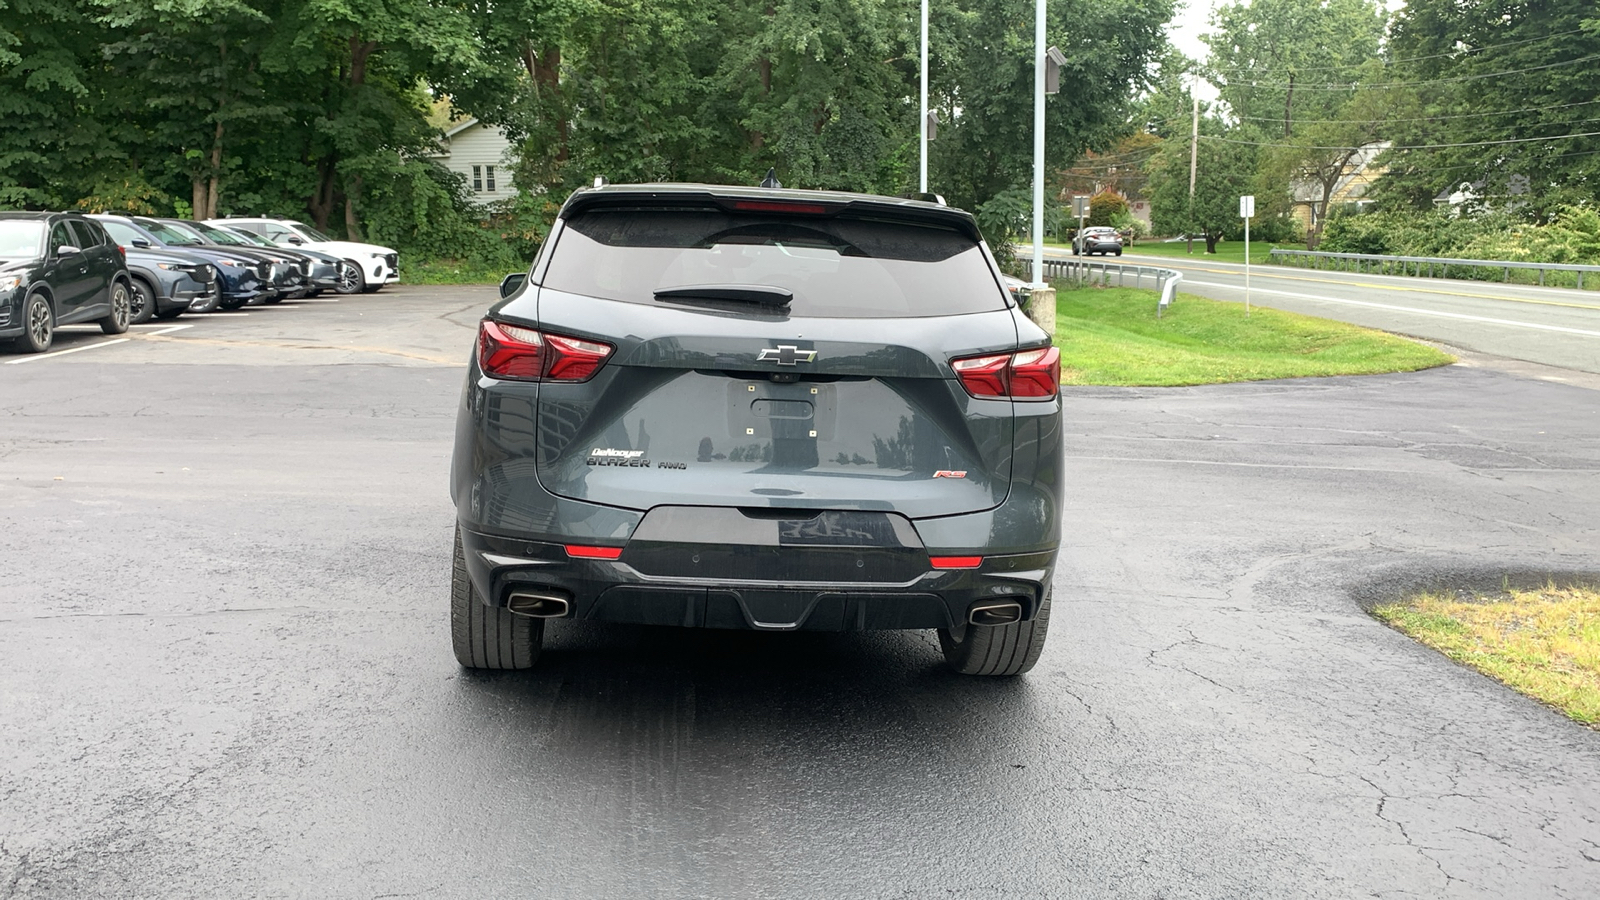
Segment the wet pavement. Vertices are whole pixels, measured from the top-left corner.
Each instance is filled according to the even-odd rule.
[[[529,673],[465,674],[451,658],[446,607],[452,515],[445,482],[464,355],[492,288],[400,288],[369,297],[181,321],[194,326],[0,370],[0,897],[1591,897],[1600,892],[1600,737],[1375,623],[1362,606],[1418,585],[1600,573],[1600,390],[1504,371],[1491,360],[1415,374],[1179,389],[1070,389],[1067,395],[1069,510],[1049,646],[1035,671],[1019,680],[973,680],[945,673],[933,634],[751,634],[555,624],[540,668]]]

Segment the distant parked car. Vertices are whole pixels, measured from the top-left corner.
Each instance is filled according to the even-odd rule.
[[[1107,254],[1122,255],[1122,239],[1115,228],[1102,226],[1084,228],[1074,239],[1073,252],[1078,255]]]
[[[310,261],[310,267],[306,270],[309,287],[304,296],[315,297],[326,289],[337,289],[344,277],[343,270],[353,265],[336,256],[304,248],[281,248],[255,233],[242,229],[235,229],[208,221],[204,224],[236,236],[252,247],[273,249],[277,252],[287,253]]]
[[[201,238],[208,245],[224,248],[229,251],[264,260],[269,264],[266,278],[273,292],[250,302],[277,303],[285,299],[303,296],[308,289],[307,277],[310,267],[309,261],[292,255],[277,248],[263,248],[252,245],[237,235],[193,220],[163,219],[163,223],[180,230],[190,232]]]
[[[214,305],[219,294],[220,284],[216,269],[208,260],[196,254],[172,249],[158,249],[151,237],[127,220],[115,217],[96,219],[122,248],[126,257],[132,295],[130,323],[141,324],[153,318],[170,319],[182,314],[199,300],[203,306],[208,299]]]
[[[366,243],[335,240],[296,220],[263,218],[231,218],[212,220],[212,223],[253,232],[281,247],[316,250],[341,257],[353,265],[354,271],[346,272],[346,280],[337,288],[340,293],[376,292],[385,284],[398,281],[398,253],[392,249]]]
[[[230,310],[238,309],[259,295],[273,293],[267,280],[270,276],[269,264],[260,259],[230,252],[225,248],[208,245],[198,236],[187,230],[180,230],[144,216],[122,216],[101,214],[90,217],[104,225],[117,223],[128,227],[153,248],[175,250],[201,258],[212,264],[218,276],[218,291],[212,295],[196,298],[189,307],[189,312],[204,313],[219,309]]]
[[[15,338],[15,343],[26,352],[42,352],[50,349],[57,326],[82,322],[97,322],[106,334],[121,334],[128,330],[131,311],[131,288],[123,252],[99,224],[75,213],[0,212],[0,340]]]

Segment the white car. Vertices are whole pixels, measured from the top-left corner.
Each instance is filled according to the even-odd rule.
[[[231,218],[208,220],[208,224],[249,231],[283,247],[308,249],[338,256],[352,265],[340,271],[340,279],[335,291],[345,294],[378,291],[384,284],[398,282],[398,253],[392,249],[365,243],[334,240],[306,224],[293,220],[262,218]]]

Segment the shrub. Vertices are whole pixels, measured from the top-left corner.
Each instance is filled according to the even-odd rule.
[[[1089,214],[1086,221],[1087,226],[1116,226],[1118,217],[1128,214],[1128,203],[1120,194],[1107,190],[1103,190],[1090,197]]]

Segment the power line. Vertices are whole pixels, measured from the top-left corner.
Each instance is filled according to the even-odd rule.
[[[1358,81],[1320,84],[1305,84],[1297,82],[1267,82],[1249,81],[1248,86],[1252,88],[1266,88],[1304,90],[1345,91],[1361,88],[1390,88],[1461,83],[1492,78],[1500,78],[1580,64],[1600,59],[1600,54],[1593,54],[1580,58],[1519,69],[1454,77],[1407,81],[1363,83]],[[1223,86],[1240,87],[1246,86],[1245,82],[1230,83],[1225,80]]]
[[[1410,171],[1402,172],[1395,166],[1389,166],[1385,175],[1402,174],[1429,174],[1437,172],[1455,171],[1470,169],[1482,171],[1486,171],[1493,167],[1493,164],[1472,163],[1447,166],[1426,166],[1424,172],[1416,172]],[[1572,152],[1543,158],[1539,161],[1547,163],[1557,160],[1600,154],[1600,150],[1589,150]],[[1496,164],[1516,161],[1501,159],[1493,161]]]
[[[1392,146],[1384,150],[1418,150],[1503,145],[1600,136],[1600,131],[1541,137],[1453,143],[1430,144],[1403,146]],[[1206,135],[1201,135],[1201,139],[1234,144],[1270,147],[1291,147],[1308,150],[1344,150],[1359,149],[1346,146],[1315,146],[1278,142],[1264,142],[1246,141]]]
[[[1444,58],[1458,58],[1470,54],[1541,42],[1585,32],[1585,29],[1579,28],[1549,35],[1443,53],[1388,59],[1373,56],[1386,66],[1397,64]],[[1367,62],[1364,60],[1360,63],[1348,63],[1336,65],[1307,67],[1294,67],[1295,72],[1307,72],[1332,71],[1357,67]],[[1242,67],[1229,67],[1232,71],[1241,72],[1250,71]],[[1220,68],[1203,66],[1213,71],[1222,72]]]
[[[1429,122],[1470,118],[1477,118],[1556,110],[1600,103],[1600,98],[1593,100],[1575,102],[1550,106],[1512,110],[1407,118],[1390,118],[1383,120],[1387,123],[1406,122]],[[1294,124],[1299,125],[1326,124],[1363,124],[1371,120],[1327,119],[1323,120],[1305,119],[1295,119]],[[1279,123],[1283,121],[1283,116],[1251,116],[1234,114],[1234,119],[1268,121]]]

